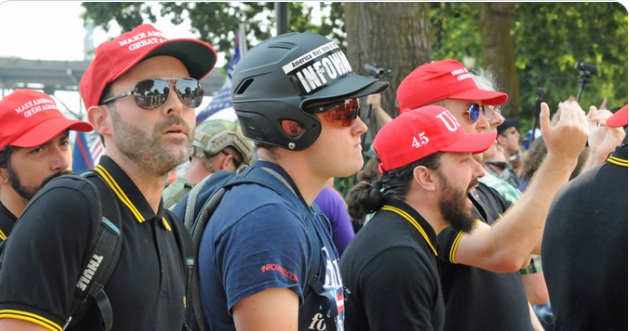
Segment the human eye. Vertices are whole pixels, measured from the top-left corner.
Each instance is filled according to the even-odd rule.
[[[30,149],[28,153],[34,155],[43,153],[45,150],[45,146],[38,146],[31,149]]]

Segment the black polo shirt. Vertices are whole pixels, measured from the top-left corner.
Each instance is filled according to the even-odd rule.
[[[18,218],[14,215],[0,202],[0,241],[4,241],[9,235],[17,219]]]
[[[528,331],[532,330],[528,301],[523,283],[519,272],[507,273],[497,273],[478,268],[457,263],[454,257],[463,233],[447,227],[438,235],[441,278],[446,308],[446,320],[444,330],[461,331],[476,331],[480,330],[489,331]],[[511,206],[496,190],[479,181],[479,186],[469,194],[477,213],[478,219],[491,225]]]
[[[341,257],[340,268],[344,285],[350,292],[346,298],[345,325],[347,331],[432,330],[441,330],[446,316],[439,278],[436,245],[436,235],[432,227],[411,207],[399,200],[387,199],[384,206],[357,234],[352,240]]]
[[[86,187],[78,187],[68,184],[67,179],[55,179],[45,186],[32,200],[13,230],[11,240],[7,242],[3,267],[0,271],[0,317],[18,318],[40,324],[52,330],[60,330],[66,322],[79,276],[98,227],[94,216],[99,206],[93,204],[95,197],[88,197],[90,190]],[[122,220],[122,252],[113,273],[105,288],[113,309],[113,330],[162,330],[166,331],[181,330],[184,318],[184,302],[186,281],[181,254],[171,227],[174,221],[164,214],[155,215],[150,206],[134,183],[112,159],[104,156],[95,170],[103,175],[116,194]],[[69,330],[100,330],[101,317],[94,304],[79,324]]]
[[[553,200],[547,219],[542,242],[542,262],[554,318],[554,330],[627,330],[628,292],[628,236],[628,184],[627,147],[618,147],[605,163],[581,174],[562,187]]]

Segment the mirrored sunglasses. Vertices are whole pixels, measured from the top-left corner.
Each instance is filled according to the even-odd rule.
[[[483,105],[475,104],[471,105],[469,109],[466,113],[468,113],[471,123],[476,123],[480,117],[480,113],[482,112],[483,116],[489,121],[493,120],[496,114],[501,114],[501,108],[498,106],[491,107],[487,107]]]
[[[470,120],[472,123],[476,123],[480,117],[480,116],[481,110],[484,117],[485,115],[486,117],[486,110],[485,106],[482,106],[478,104],[475,103],[471,105],[466,113],[468,113]]]
[[[167,100],[169,96],[171,88],[174,85],[176,92],[180,99],[186,106],[194,108],[198,107],[201,103],[204,95],[204,91],[198,80],[191,78],[169,79],[162,79],[157,78],[140,81],[136,84],[135,88],[131,91],[116,95],[103,100],[101,104],[105,104],[127,96],[133,96],[138,107],[149,110],[155,109],[163,105]]]
[[[358,116],[360,109],[358,99],[354,98],[355,99],[349,99],[336,103],[308,108],[306,111],[310,113],[323,113],[323,119],[329,122],[339,122],[339,125],[343,127],[347,127],[351,126]]]

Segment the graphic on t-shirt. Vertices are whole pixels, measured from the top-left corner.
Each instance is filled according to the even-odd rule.
[[[325,282],[323,288],[335,297],[338,313],[335,319],[335,322],[337,331],[344,331],[344,294],[340,270],[338,263],[340,263],[338,259],[332,260],[327,248],[323,246],[322,251],[325,257],[326,265],[326,273]]]

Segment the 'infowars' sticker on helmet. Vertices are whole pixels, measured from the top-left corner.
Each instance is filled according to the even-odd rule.
[[[351,72],[352,70],[348,60],[336,43],[330,42],[311,51],[283,66],[283,70],[297,90],[301,96],[313,93],[330,82]]]

